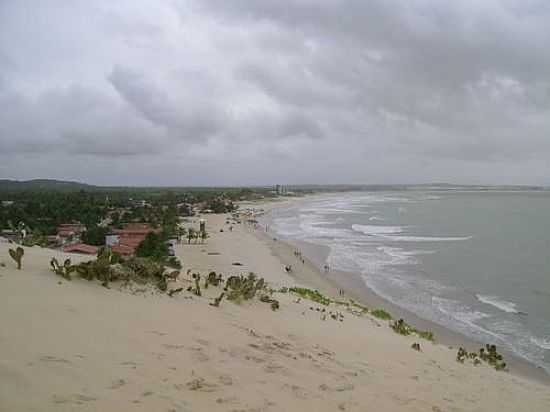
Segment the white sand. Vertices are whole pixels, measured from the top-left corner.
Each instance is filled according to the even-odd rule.
[[[282,308],[274,313],[267,304],[256,301],[238,305],[224,300],[219,309],[208,305],[221,289],[210,287],[202,298],[185,291],[173,298],[158,294],[134,295],[78,279],[68,282],[49,272],[49,260],[56,252],[38,248],[26,249],[22,271],[17,271],[7,252],[8,245],[0,243],[0,258],[6,265],[0,272],[0,411],[358,411],[550,411],[550,389],[542,384],[484,366],[460,365],[455,360],[455,351],[417,338],[397,335],[381,321],[344,312],[344,321],[322,320],[320,312],[309,310],[321,306],[304,300],[297,304],[293,294],[275,294]],[[258,240],[248,227],[236,226],[233,232],[219,230],[224,224],[224,216],[209,216],[208,223],[211,236],[206,245],[180,245],[177,252],[186,269],[232,273],[254,271],[274,285],[294,285],[264,241]],[[313,267],[296,267],[300,279],[314,278]],[[422,353],[410,349],[412,342],[421,342]],[[186,288],[190,281],[183,279],[179,283]],[[244,263],[242,267],[232,266],[237,261]],[[329,310],[344,310],[330,306]]]

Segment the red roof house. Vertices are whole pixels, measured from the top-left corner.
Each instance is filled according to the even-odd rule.
[[[145,238],[149,232],[154,232],[159,233],[161,229],[155,229],[146,223],[130,223],[125,225],[123,229],[114,229],[113,233],[117,238],[116,243],[109,245],[114,252],[120,253],[121,255],[128,256],[134,254],[136,248]]]
[[[97,254],[98,248],[99,247],[91,245],[80,243],[76,243],[78,244],[73,244],[63,247],[63,251],[67,253],[74,253],[89,254],[93,255]]]

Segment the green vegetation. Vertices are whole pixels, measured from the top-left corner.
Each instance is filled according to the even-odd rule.
[[[288,289],[289,291],[297,294],[302,297],[324,305],[329,305],[332,301],[331,299],[321,294],[318,290],[314,290],[306,288],[293,287]]]
[[[457,353],[456,361],[463,364],[466,360],[471,360],[474,365],[479,365],[483,361],[494,367],[497,370],[505,370],[507,366],[503,359],[502,355],[498,353],[495,345],[486,344],[484,348],[480,348],[479,353],[471,352],[466,351],[464,348],[460,347]]]
[[[209,285],[217,286],[221,284],[222,282],[222,276],[221,274],[217,275],[216,272],[212,271],[208,275],[205,279],[205,281],[204,288],[207,289]]]
[[[224,290],[227,292],[227,299],[232,301],[239,302],[243,300],[248,300],[253,299],[258,291],[265,289],[266,286],[263,278],[258,278],[252,271],[246,277],[241,275],[239,276],[232,276],[227,279]]]
[[[194,278],[194,283],[195,287],[190,286],[187,290],[192,292],[196,295],[198,296],[202,296],[200,285],[200,283],[201,275],[198,273],[193,273],[192,276],[193,280]]]
[[[230,213],[237,209],[236,205],[232,201],[219,197],[209,201],[204,208],[204,210],[210,210],[214,213]]]
[[[182,267],[182,265],[178,258],[174,256],[171,256],[165,260],[165,265],[171,268],[177,269],[181,269]]]
[[[393,322],[390,326],[396,333],[407,336],[412,334],[416,334],[418,336],[422,338],[430,341],[434,341],[434,334],[430,331],[421,331],[417,329],[406,323],[402,318]]]
[[[63,266],[59,264],[56,258],[52,258],[50,262],[52,269],[56,274],[61,276],[67,280],[71,280],[71,273],[75,271],[77,266],[71,265],[71,261],[72,260],[68,259],[65,260]]]
[[[158,234],[153,232],[149,232],[146,236],[144,240],[140,242],[136,249],[135,253],[137,257],[145,257],[150,258],[156,261],[160,261],[168,257],[169,250],[165,240]]]
[[[201,241],[201,244],[204,244],[206,240],[209,236],[208,234],[205,230],[201,230],[198,235]]]
[[[219,307],[221,301],[225,295],[225,292],[223,292],[216,298],[215,298],[213,303],[210,303],[210,305],[215,307]]]
[[[22,261],[24,254],[24,249],[18,246],[15,250],[10,248],[9,250],[9,254],[12,259],[16,262],[18,271],[19,270],[21,270],[22,265]]]
[[[6,206],[0,206],[0,230],[18,230],[21,224],[25,224],[27,235],[31,235],[29,246],[36,244],[43,245],[48,235],[55,235],[58,225],[64,223],[81,223],[87,227],[87,233],[83,235],[83,242],[101,246],[106,228],[121,228],[124,223],[137,222],[147,223],[160,228],[168,235],[182,234],[177,230],[181,216],[191,216],[195,207],[204,210],[209,209],[216,213],[224,213],[234,211],[236,207],[234,202],[241,200],[252,200],[273,196],[271,187],[245,188],[151,188],[100,187],[70,182],[43,180],[20,182],[0,179],[0,201],[14,202]]]
[[[30,247],[36,246],[46,247],[47,245],[47,238],[43,233],[38,230],[34,230],[34,231],[30,233],[23,239],[21,243],[23,246]]]
[[[393,319],[391,315],[386,311],[382,309],[376,309],[371,312],[371,313],[373,316],[379,319],[385,320],[389,320]]]
[[[105,237],[109,232],[109,228],[96,225],[91,225],[93,226],[88,227],[86,231],[82,234],[81,238],[82,242],[91,245],[100,246],[104,245],[105,241]]]
[[[30,235],[39,236],[54,235],[58,225],[62,223],[81,222],[89,227],[95,226],[106,213],[105,198],[83,192],[71,193],[59,193],[39,192],[5,193],[0,193],[0,200],[11,200],[15,203],[8,207],[0,207],[0,229],[7,229],[16,230],[20,224],[24,223]]]
[[[279,301],[272,298],[269,295],[265,294],[260,297],[260,301],[265,303],[269,303],[271,307],[272,310],[275,311],[279,309],[280,308]]]
[[[191,240],[196,239],[197,234],[194,228],[190,228],[187,230],[187,234],[188,244],[192,243],[191,242]]]

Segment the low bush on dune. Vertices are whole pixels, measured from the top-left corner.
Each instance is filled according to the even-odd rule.
[[[72,265],[70,258],[60,264],[56,258],[51,258],[50,265],[53,272],[67,280],[72,280],[74,274],[89,281],[99,280],[103,286],[108,287],[111,282],[121,281],[125,284],[132,282],[142,285],[154,285],[160,292],[165,292],[171,297],[182,291],[183,287],[168,290],[168,281],[178,279],[180,271],[167,272],[165,266],[161,263],[149,258],[135,257],[124,259],[107,248],[101,248],[96,259]],[[268,288],[264,279],[251,272],[247,275],[231,276],[224,282],[222,275],[212,271],[204,278],[203,286],[205,290],[210,287],[223,287],[223,291],[210,305],[218,308],[223,298],[238,303],[247,300],[252,300],[261,292],[260,302],[270,303],[272,310],[279,310],[279,302],[271,297],[273,291]],[[192,284],[186,290],[198,296],[202,296],[201,283],[201,273],[192,273]]]
[[[382,320],[389,320],[393,319],[391,314],[386,311],[382,309],[376,309],[371,312],[370,313],[375,317]]]
[[[460,347],[457,353],[456,361],[463,364],[467,360],[471,360],[474,365],[479,365],[483,361],[494,367],[497,370],[506,370],[507,366],[503,359],[502,355],[498,353],[495,345],[486,344],[484,348],[480,348],[479,353],[466,351],[464,348]]]
[[[71,265],[71,261],[72,260],[68,259],[65,260],[63,265],[60,265],[56,258],[52,258],[50,262],[50,266],[51,266],[53,271],[58,275],[59,275],[68,280],[71,280],[71,273],[75,271],[76,269],[76,265]]]
[[[333,302],[331,299],[323,295],[317,290],[308,289],[308,288],[293,287],[288,289],[289,291],[297,294],[302,297],[324,305],[328,305]]]
[[[133,257],[125,260],[119,255],[113,252],[108,248],[101,248],[96,259],[72,265],[69,258],[61,266],[55,257],[51,259],[50,264],[53,272],[67,280],[71,280],[74,272],[80,277],[89,281],[99,280],[103,286],[108,287],[110,282],[121,281],[129,282],[131,281],[140,284],[153,284],[161,291],[167,291],[167,279],[175,279],[179,275],[178,271],[166,273],[164,265],[147,258]]]
[[[263,278],[258,278],[252,271],[246,277],[242,275],[229,277],[226,282],[225,289],[227,293],[227,299],[233,301],[239,302],[243,300],[249,300],[254,298],[257,292],[266,288],[266,284]]]
[[[402,318],[393,322],[390,326],[396,333],[407,336],[412,334],[416,334],[418,336],[422,338],[430,341],[434,341],[434,337],[433,332],[429,331],[421,331],[406,323]]]

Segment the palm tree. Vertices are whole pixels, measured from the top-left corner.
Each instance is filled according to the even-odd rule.
[[[178,226],[177,229],[178,243],[181,243],[182,238],[187,235],[187,231],[184,227]]]
[[[200,233],[201,244],[202,243],[206,242],[205,241],[208,237],[208,232],[207,234],[206,230],[202,230]]]
[[[195,230],[193,228],[189,228],[187,232],[188,245],[189,244],[190,244],[192,239],[195,238]]]

